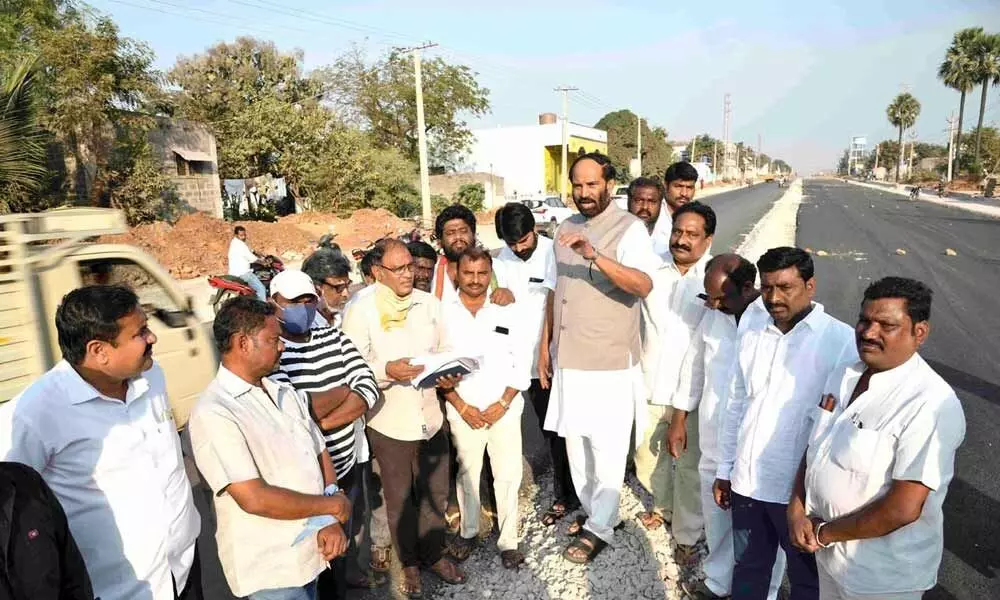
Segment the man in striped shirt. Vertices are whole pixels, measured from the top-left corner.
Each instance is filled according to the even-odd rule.
[[[319,300],[312,279],[301,270],[285,270],[271,281],[271,301],[278,307],[277,314],[281,326],[284,348],[277,371],[271,377],[276,381],[289,383],[297,390],[309,392],[340,390],[344,398],[342,403],[324,414],[314,405],[311,411],[323,434],[334,465],[339,485],[352,500],[354,515],[345,530],[351,542],[347,555],[332,562],[332,569],[319,576],[319,592],[321,600],[345,598],[349,577],[352,584],[359,584],[369,578],[358,570],[356,533],[362,522],[365,503],[359,498],[364,476],[359,463],[358,450],[363,454],[361,462],[367,462],[367,450],[365,441],[357,448],[358,431],[363,431],[363,416],[377,401],[379,393],[374,374],[352,342],[338,328],[311,328]]]

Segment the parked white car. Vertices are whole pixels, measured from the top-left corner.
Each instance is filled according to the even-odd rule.
[[[623,210],[628,210],[628,190],[629,186],[625,184],[616,185],[612,199],[617,205],[617,206]]]
[[[522,201],[532,210],[536,224],[549,224],[551,223],[560,224],[567,218],[573,214],[572,209],[568,208],[558,196],[548,196],[541,199],[528,200]]]

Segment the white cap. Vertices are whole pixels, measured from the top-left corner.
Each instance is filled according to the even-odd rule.
[[[304,295],[308,295],[317,296],[316,290],[312,280],[309,276],[300,270],[286,269],[273,277],[270,284],[270,295],[280,294],[286,299],[291,300]]]

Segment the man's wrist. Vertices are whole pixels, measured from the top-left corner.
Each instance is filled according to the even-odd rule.
[[[824,543],[822,540],[822,534],[824,527],[828,525],[828,523],[824,521],[818,521],[815,526],[814,532],[814,536],[818,545],[822,548],[829,548],[832,544],[832,542]]]

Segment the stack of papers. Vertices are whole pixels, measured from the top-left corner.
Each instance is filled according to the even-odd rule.
[[[414,388],[423,389],[435,387],[437,379],[446,376],[466,376],[479,370],[480,358],[461,356],[454,353],[438,353],[414,358],[409,362],[415,366],[424,366],[423,372],[413,379],[412,384]]]

